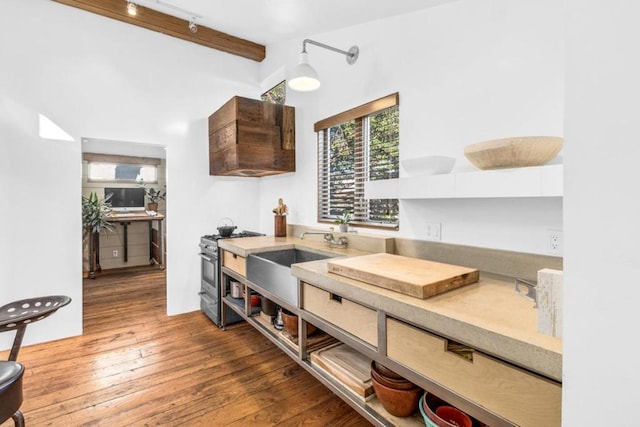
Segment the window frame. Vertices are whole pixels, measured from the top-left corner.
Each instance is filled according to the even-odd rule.
[[[136,179],[96,179],[90,177],[90,172],[91,164],[103,164],[126,165],[134,165],[142,167],[154,167],[156,170],[156,179],[153,181],[145,181],[145,183],[152,184],[158,184],[158,168],[161,164],[161,159],[156,158],[101,154],[95,153],[83,153],[83,160],[87,162],[87,182],[98,183],[110,183],[133,184],[137,183]]]
[[[329,167],[325,164],[328,160],[328,153],[323,153],[323,147],[329,149],[330,141],[325,141],[331,128],[351,121],[355,121],[356,134],[361,133],[355,142],[354,151],[359,150],[359,152],[354,153],[356,166],[360,160],[366,169],[365,173],[354,171],[354,206],[351,214],[359,200],[367,203],[367,216],[371,213],[368,199],[364,199],[364,182],[369,181],[369,161],[370,149],[368,140],[370,136],[368,131],[369,123],[368,117],[392,107],[399,107],[399,96],[397,92],[321,120],[314,124],[314,130],[317,134],[318,143],[317,198],[317,223],[334,224],[337,217],[327,218],[327,208],[321,203],[329,198],[323,194],[323,188],[327,187],[330,174],[323,172]],[[349,224],[354,227],[390,230],[399,230],[399,215],[394,223],[364,222],[355,221]],[[398,199],[390,199],[395,201],[399,203]],[[367,132],[363,131],[366,127]]]

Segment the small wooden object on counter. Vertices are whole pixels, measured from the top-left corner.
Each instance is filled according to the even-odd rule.
[[[479,278],[479,270],[477,269],[384,253],[380,253],[328,261],[328,271],[337,274],[354,279],[376,286],[418,298],[425,299],[465,285],[477,282]]]
[[[258,177],[295,171],[295,111],[293,107],[236,96],[232,98],[218,110],[209,117],[209,141],[210,175],[245,176]]]
[[[286,219],[286,215],[275,215],[274,218],[274,236],[277,237],[286,237],[287,235],[286,229],[287,225]]]

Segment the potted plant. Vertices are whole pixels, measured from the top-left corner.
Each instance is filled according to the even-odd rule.
[[[342,232],[347,232],[348,230],[348,225],[351,221],[352,220],[352,216],[349,210],[345,210],[334,222],[339,225],[339,231]]]
[[[158,211],[158,204],[159,200],[165,200],[166,195],[166,191],[158,191],[151,187],[146,191],[146,195],[149,201],[147,206],[150,211]]]
[[[138,182],[139,186],[143,187],[145,190],[145,194],[148,200],[148,210],[153,211],[158,211],[158,204],[159,200],[166,200],[166,191],[157,190],[152,187],[146,188],[146,184],[142,178]]]
[[[111,210],[110,194],[104,199],[99,199],[95,192],[91,192],[88,197],[82,197],[82,213],[83,235],[83,241],[88,242],[88,269],[90,278],[95,278],[96,242],[96,236],[103,230],[111,231],[113,227],[109,220],[108,216]]]

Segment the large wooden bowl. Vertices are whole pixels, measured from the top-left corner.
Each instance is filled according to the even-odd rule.
[[[491,169],[525,167],[542,165],[553,159],[561,149],[563,144],[563,138],[559,137],[539,136],[529,136],[525,137],[516,137],[493,140],[472,144],[465,147],[464,153],[467,158],[474,166],[484,170]]]

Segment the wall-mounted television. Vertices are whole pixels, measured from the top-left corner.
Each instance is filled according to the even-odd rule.
[[[141,210],[145,210],[145,188],[109,188],[104,188],[105,198],[110,194],[112,194],[110,200],[113,211]]]

